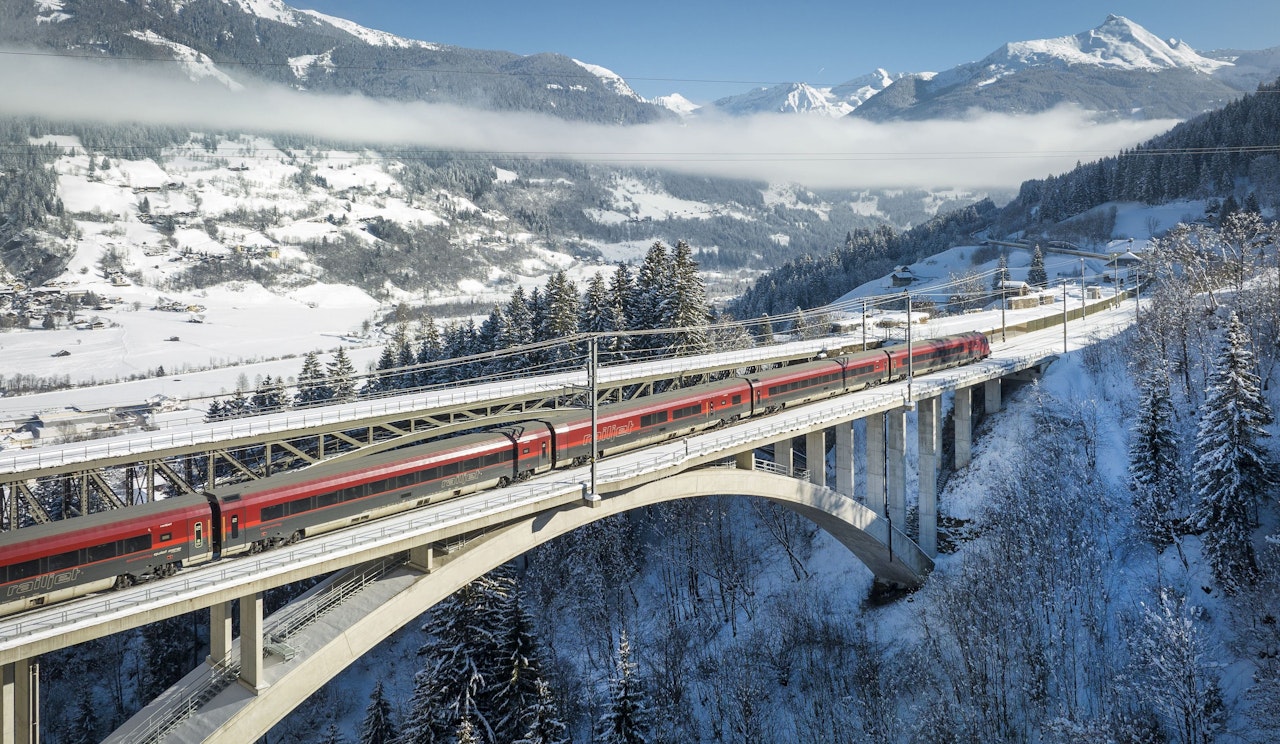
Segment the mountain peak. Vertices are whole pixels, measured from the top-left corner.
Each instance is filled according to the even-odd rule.
[[[1161,70],[1178,68],[1210,73],[1223,66],[1223,62],[1202,56],[1188,45],[1177,40],[1164,41],[1127,17],[1111,14],[1096,28],[1070,36],[1010,43],[978,63],[997,77],[1030,67],[1065,67],[1073,65],[1085,65],[1124,70]]]

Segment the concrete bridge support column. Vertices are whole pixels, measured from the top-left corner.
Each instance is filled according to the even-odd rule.
[[[886,468],[885,423],[884,414],[870,416],[866,418],[866,506],[882,518],[886,516],[887,493],[886,488]]]
[[[794,456],[793,439],[789,437],[774,443],[774,459],[775,465],[788,475],[794,473]]]
[[[940,430],[940,397],[921,399],[917,405],[918,457],[919,481],[919,531],[917,543],[923,552],[931,558],[937,556],[937,480],[941,453]]]
[[[229,660],[232,649],[232,609],[231,602],[216,603],[210,607],[210,652],[207,662],[212,666],[216,666]]]
[[[434,550],[433,546],[429,544],[412,547],[409,552],[408,566],[424,573],[431,573],[434,569]]]
[[[0,666],[0,744],[39,744],[40,739],[39,702],[39,665],[28,658]]]
[[[956,388],[954,396],[953,410],[954,430],[954,466],[957,470],[968,467],[972,458],[972,387]]]
[[[738,469],[747,470],[755,470],[755,457],[754,450],[746,451],[735,454],[735,465]]]
[[[806,433],[806,459],[809,482],[819,486],[826,486],[826,430]]]
[[[850,497],[854,497],[854,444],[853,431],[851,422],[842,422],[835,427],[836,482],[835,487],[837,491]]]
[[[1001,409],[1002,405],[1001,396],[1001,378],[994,379],[984,382],[985,402],[985,412],[988,414],[998,413]]]
[[[906,531],[906,491],[905,487],[906,469],[906,408],[898,408],[885,413],[886,425],[886,445],[887,453],[886,482],[888,494],[888,517],[895,528]]]
[[[240,599],[239,615],[240,619],[240,645],[241,665],[239,683],[256,694],[267,686],[263,678],[264,631],[263,614],[263,596],[260,592]]]

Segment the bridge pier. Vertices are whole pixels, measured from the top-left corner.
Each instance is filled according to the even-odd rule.
[[[794,473],[794,454],[793,439],[790,437],[778,441],[773,444],[775,465],[784,472],[789,475]]]
[[[835,428],[835,448],[836,462],[835,475],[836,479],[835,490],[850,497],[854,496],[855,479],[854,466],[854,443],[852,422],[841,422]]]
[[[826,483],[826,429],[806,433],[806,460],[809,482],[815,485],[825,487]]]
[[[206,662],[211,666],[217,666],[229,660],[232,650],[232,607],[230,602],[220,602],[210,606],[210,652]]]
[[[434,548],[429,544],[412,547],[409,551],[409,558],[407,565],[428,574],[434,570]]]
[[[1001,379],[997,378],[984,382],[985,406],[985,412],[988,414],[994,414],[999,412],[1002,408],[1001,393]]]
[[[964,387],[955,389],[953,405],[954,439],[954,468],[957,470],[965,468],[971,463],[972,457],[972,387]]]
[[[866,504],[875,514],[882,518],[886,516],[888,497],[886,485],[885,419],[883,413],[866,417]]]
[[[748,450],[735,454],[735,467],[742,470],[755,470],[755,450]]]
[[[888,517],[892,526],[904,532],[906,531],[906,408],[897,408],[885,413],[887,458],[886,479],[888,498]]]
[[[939,433],[940,427],[940,396],[918,400],[917,411],[919,489],[918,505],[919,529],[917,543],[923,552],[932,559],[937,556],[937,484],[941,446]]]
[[[241,685],[256,694],[267,687],[263,674],[264,633],[263,610],[263,596],[260,591],[252,595],[241,598],[239,607],[240,629],[240,649],[241,665],[239,679]]]
[[[0,744],[39,744],[40,738],[39,707],[39,664],[29,659],[22,659],[0,667]]]

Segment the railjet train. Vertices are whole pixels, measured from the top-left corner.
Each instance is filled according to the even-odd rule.
[[[531,411],[529,420],[330,465],[321,464],[259,480],[121,509],[0,533],[0,617],[95,592],[169,576],[182,568],[262,550],[464,494],[509,484],[554,469],[583,464],[591,453],[591,418],[588,410]],[[604,406],[597,411],[597,448],[603,457],[739,420],[901,378],[908,374],[907,348],[898,346],[801,363]],[[911,347],[911,372],[923,374],[980,360],[991,353],[987,337],[975,332],[918,342]]]

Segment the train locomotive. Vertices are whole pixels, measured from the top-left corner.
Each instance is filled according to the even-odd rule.
[[[529,420],[331,464],[320,464],[258,480],[165,499],[156,502],[0,533],[0,617],[88,594],[172,575],[182,568],[262,550],[472,492],[503,486],[555,469],[583,464],[591,454],[591,415],[581,408],[530,412]],[[974,332],[917,342],[910,349],[898,346],[814,360],[599,407],[595,443],[602,457],[778,410],[903,378],[978,361],[991,354],[987,336]]]

